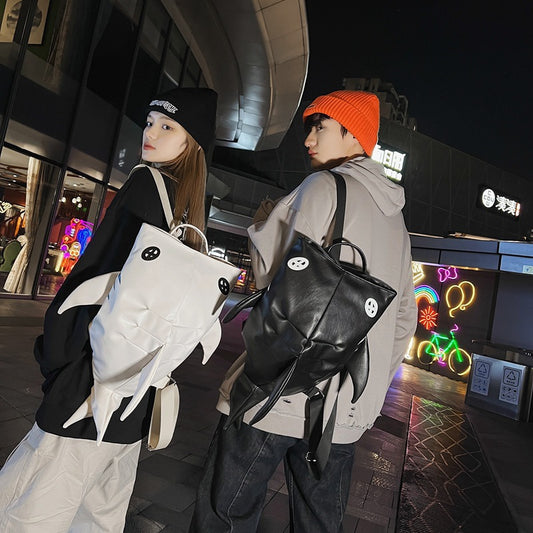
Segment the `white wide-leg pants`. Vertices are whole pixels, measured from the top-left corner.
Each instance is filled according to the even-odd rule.
[[[0,532],[5,533],[101,533],[105,532],[114,533],[123,531],[126,513],[135,481],[141,441],[131,444],[102,443],[99,447],[94,441],[62,437],[44,432],[35,424],[8,459],[0,472]]]

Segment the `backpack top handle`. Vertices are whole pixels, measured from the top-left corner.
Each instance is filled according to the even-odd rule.
[[[331,253],[331,250],[335,247],[348,246],[354,249],[358,252],[361,257],[362,261],[362,271],[367,274],[367,265],[366,258],[361,248],[356,245],[345,239],[334,243],[325,249],[328,254],[338,263],[340,261],[334,256],[338,254]],[[340,251],[338,255],[340,256]]]

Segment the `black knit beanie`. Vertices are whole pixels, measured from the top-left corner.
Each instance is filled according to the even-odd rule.
[[[216,119],[217,93],[210,88],[177,88],[159,95],[149,103],[146,112],[157,111],[178,122],[196,141],[202,148],[207,155],[210,146],[213,142],[215,137]]]

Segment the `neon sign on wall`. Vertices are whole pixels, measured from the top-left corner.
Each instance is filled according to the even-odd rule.
[[[420,285],[415,288],[415,299],[418,305],[420,304],[420,300],[424,299],[430,304],[437,303],[440,299],[438,294],[436,290],[428,285]]]
[[[439,267],[438,270],[439,282],[442,283],[448,280],[449,279],[457,279],[458,277],[457,269],[454,267]]]
[[[427,334],[420,333],[420,338],[413,337],[406,359],[413,359],[413,355],[425,367],[430,367],[434,363],[441,367],[458,376],[464,376],[468,374],[471,366],[471,355],[461,347],[455,335],[459,328],[458,323],[446,331],[439,327],[439,313],[436,306],[446,306],[440,311],[454,319],[458,313],[465,312],[475,303],[477,295],[476,286],[469,280],[460,280],[460,272],[453,266],[442,266],[437,268],[435,273],[443,295],[442,300],[438,291],[428,283],[417,285],[414,290],[415,298],[419,311],[419,324],[427,330]],[[413,265],[413,279],[419,281],[425,278],[423,265]]]
[[[463,349],[459,347],[455,334],[459,329],[456,323],[446,335],[432,330],[430,340],[421,341],[418,345],[417,350],[417,355],[420,362],[425,365],[431,364],[436,361],[442,367],[448,366],[451,371],[460,376],[467,374],[471,366],[471,355]]]
[[[438,313],[430,306],[420,311],[420,317],[419,322],[428,330],[435,328],[437,324]]]
[[[454,312],[457,310],[464,311],[474,302],[476,295],[476,290],[474,285],[468,281],[463,281],[456,285],[452,285],[446,292],[445,299],[449,309],[449,316],[454,318]],[[455,302],[451,301],[455,299]]]
[[[419,283],[425,276],[423,265],[424,264],[414,261],[412,261],[413,282],[415,285]]]

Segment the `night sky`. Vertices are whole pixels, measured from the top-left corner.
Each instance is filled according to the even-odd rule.
[[[416,118],[420,132],[508,171],[533,180],[533,3],[529,0],[501,2],[481,10],[471,7],[482,3],[465,1],[460,4],[456,2],[426,2],[424,7],[410,7],[409,2],[386,4],[358,2],[354,0],[307,0],[310,47],[309,73],[304,94],[304,100],[341,88],[343,77],[376,77],[393,84],[397,92],[406,96],[409,102],[408,115]]]

